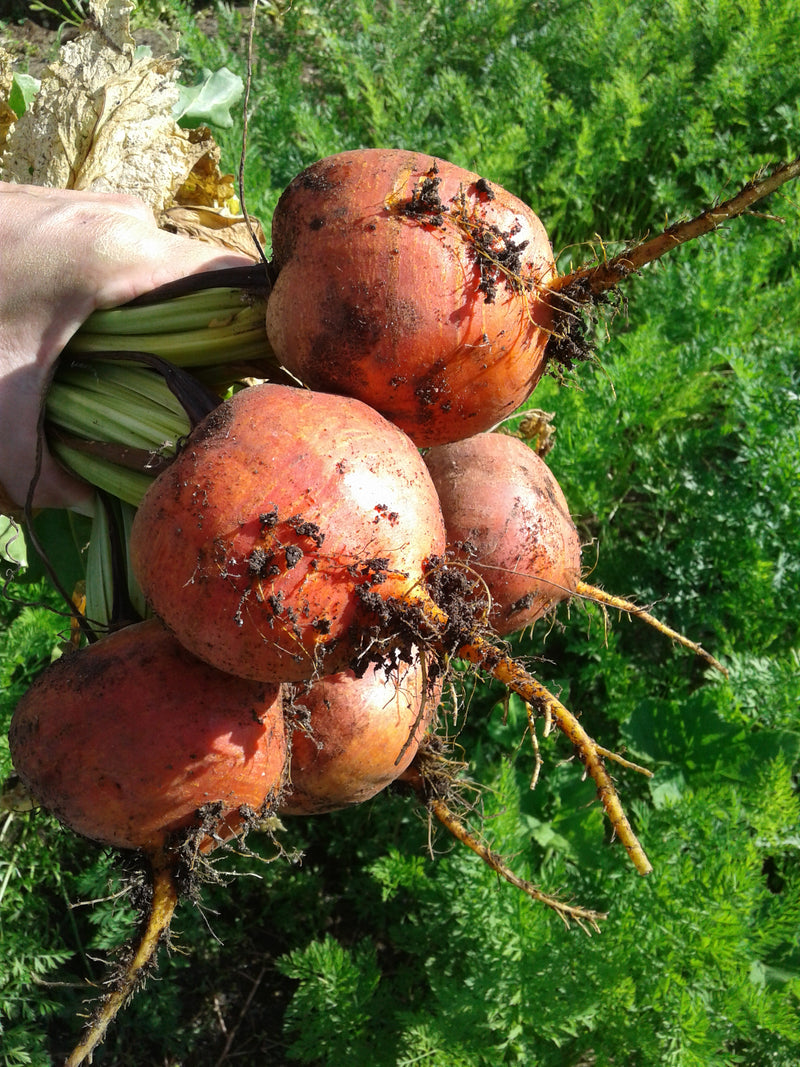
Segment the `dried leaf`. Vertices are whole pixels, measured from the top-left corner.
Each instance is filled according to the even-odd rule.
[[[179,128],[171,116],[178,97],[176,59],[136,55],[128,17],[133,5],[127,0],[95,0],[88,31],[62,47],[58,60],[43,73],[41,89],[31,105],[9,133],[0,162],[0,175],[4,180],[58,187],[136,194],[159,212],[167,208],[197,163],[216,149],[208,130],[200,139]]]
[[[174,206],[164,213],[160,222],[162,228],[187,236],[199,239],[255,258],[257,251],[243,215],[234,216],[221,210],[201,206],[193,207]],[[258,221],[251,217],[251,222],[262,248],[265,243],[264,233]]]
[[[5,143],[10,129],[16,121],[16,116],[7,102],[11,92],[13,81],[13,57],[0,46],[0,150]]]
[[[10,94],[13,78],[13,67],[14,57],[0,45],[0,99],[7,99]]]
[[[197,159],[185,181],[176,192],[174,198],[175,205],[196,206],[221,207],[235,195],[234,176],[229,174],[222,175],[219,168],[220,151],[207,127],[201,127],[188,131],[189,141],[199,149]]]

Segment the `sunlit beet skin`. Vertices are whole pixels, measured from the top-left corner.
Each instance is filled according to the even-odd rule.
[[[255,680],[296,681],[329,674],[348,666],[357,650],[372,640],[368,630],[379,621],[364,596],[419,598],[425,561],[444,550],[444,525],[435,490],[425,465],[409,437],[369,407],[354,399],[268,384],[246,388],[220,406],[196,430],[175,462],[154,482],[143,499],[132,528],[131,559],[140,584],[157,613],[189,649],[218,668]]]
[[[309,387],[359,397],[405,430],[420,447],[463,438],[489,428],[518,407],[538,383],[545,366],[544,352],[553,319],[546,286],[555,274],[553,253],[541,221],[523,202],[478,175],[425,154],[401,150],[366,149],[338,154],[313,164],[292,181],[278,202],[272,224],[274,287],[267,306],[267,333],[280,362]]]
[[[227,836],[242,824],[241,807],[272,810],[284,780],[287,746],[279,686],[231,677],[195,659],[155,619],[128,627],[80,650],[66,654],[39,676],[14,711],[9,738],[14,766],[33,796],[70,828],[102,844],[157,853],[172,833],[201,823],[208,832],[200,845],[211,848],[215,835]],[[220,811],[209,824],[197,819],[198,809],[219,803]]]
[[[420,741],[435,712],[441,692],[441,683],[429,685],[420,660],[411,664],[405,662],[387,672],[372,665],[360,679],[348,670],[317,680],[307,692],[299,686],[288,708],[297,724],[290,737],[291,767],[288,785],[282,797],[279,815],[320,814],[369,800],[396,779],[407,768],[416,753]]]
[[[497,634],[508,635],[534,622],[560,602],[571,597],[580,578],[580,542],[560,486],[544,461],[520,439],[500,433],[483,433],[468,439],[430,449],[424,457],[438,491],[446,526],[449,550],[468,562],[484,581],[492,600],[490,621]]]

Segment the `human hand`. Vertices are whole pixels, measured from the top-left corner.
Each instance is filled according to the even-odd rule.
[[[250,263],[247,257],[158,229],[151,209],[135,197],[0,183],[0,510],[9,503],[23,506],[35,468],[37,424],[53,363],[74,333],[95,309],[115,307],[163,284],[194,273]],[[85,485],[67,475],[45,449],[33,502],[36,507],[80,505],[91,493]]]

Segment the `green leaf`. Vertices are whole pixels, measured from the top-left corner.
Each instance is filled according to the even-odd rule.
[[[686,779],[681,767],[671,764],[665,764],[656,771],[653,778],[649,780],[649,787],[652,800],[655,807],[660,809],[672,805],[677,804],[686,788]]]
[[[9,106],[18,118],[22,116],[30,105],[40,87],[41,83],[39,79],[25,73],[15,72],[12,79],[11,89],[8,101]]]
[[[44,550],[51,566],[67,591],[71,593],[76,583],[85,578],[85,565],[83,557],[83,550],[89,539],[92,521],[86,517],[65,509],[44,509],[34,517],[33,525],[40,544]],[[38,554],[30,551],[28,577],[32,582],[46,577],[46,571]]]
[[[0,558],[15,564],[23,568],[27,565],[27,549],[24,537],[18,524],[10,517],[0,514]]]
[[[229,110],[241,99],[244,88],[244,84],[241,78],[226,67],[213,72],[204,68],[201,80],[191,87],[179,86],[180,93],[178,101],[173,111],[173,117],[179,125],[185,128],[192,128],[202,125],[210,125],[222,128],[231,128],[234,124]]]

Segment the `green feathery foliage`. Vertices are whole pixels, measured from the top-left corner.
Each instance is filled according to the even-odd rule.
[[[578,602],[512,643],[600,741],[653,769],[652,780],[616,767],[618,786],[656,871],[640,879],[607,835],[602,814],[565,741],[538,728],[542,775],[530,790],[535,761],[522,704],[464,674],[446,724],[480,789],[469,793],[471,824],[524,878],[609,914],[601,936],[587,937],[497,879],[476,857],[432,830],[413,799],[388,793],[352,811],[287,822],[284,843],[305,853],[302,865],[273,860],[267,842],[253,841],[254,854],[220,859],[226,877],[176,917],[174,950],[95,1055],[97,1065],[265,1063],[563,1067],[793,1067],[800,1059],[800,826],[796,778],[800,756],[800,551],[800,362],[798,356],[800,209],[791,186],[751,216],[649,268],[625,286],[626,305],[594,326],[598,363],[578,368],[570,386],[544,381],[530,404],[555,412],[556,446],[549,458],[582,533],[587,579],[642,604],[725,660],[727,681],[638,622]],[[529,202],[542,217],[566,267],[724,197],[763,165],[800,152],[800,12],[791,0],[699,3],[413,0],[304,2],[260,7],[246,173],[248,208],[266,222],[282,187],[312,159],[348,148],[377,145],[417,148],[479,171]],[[49,1065],[68,1051],[83,999],[129,931],[133,913],[118,862],[33,812],[0,813],[0,1066]],[[13,600],[58,606],[32,558],[0,598],[0,713],[6,726],[15,702],[66,636],[64,618]],[[194,9],[176,0],[168,5],[191,68],[245,72],[246,18],[239,8],[216,6],[217,33],[200,33]],[[61,572],[78,579],[86,530],[44,515],[39,522],[63,524]],[[237,166],[241,124],[220,133],[228,168]],[[10,774],[6,742],[0,742],[0,773]]]

